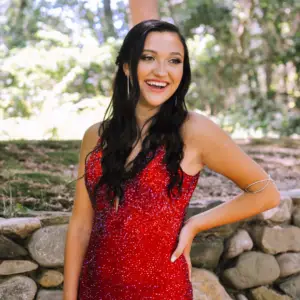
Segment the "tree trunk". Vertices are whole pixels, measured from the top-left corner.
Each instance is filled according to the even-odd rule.
[[[104,39],[106,39],[109,37],[115,37],[116,39],[116,34],[113,21],[113,15],[110,4],[110,0],[103,0],[104,8],[104,17],[102,21]]]

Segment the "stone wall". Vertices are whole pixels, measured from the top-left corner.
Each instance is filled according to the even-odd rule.
[[[300,299],[300,190],[292,190],[281,193],[281,202],[279,206],[247,220],[202,232],[195,237],[191,251],[191,258],[193,266],[192,275],[192,282],[194,293],[194,299],[207,300],[225,300],[229,299],[244,300],[277,300]],[[47,212],[33,212],[29,215],[8,219],[0,218],[0,300],[19,300],[23,299],[54,300],[62,299],[64,254],[65,241],[69,219],[71,213]],[[187,213],[186,218],[204,211],[220,204],[220,201],[213,201],[203,206],[199,200],[190,204]]]

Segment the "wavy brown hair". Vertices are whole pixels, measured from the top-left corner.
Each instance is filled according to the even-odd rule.
[[[117,69],[114,81],[112,98],[104,116],[104,120],[99,127],[98,134],[101,138],[100,142],[92,152],[101,149],[102,153],[101,165],[103,172],[90,195],[91,201],[95,206],[97,190],[105,184],[107,188],[107,198],[113,206],[113,200],[117,195],[123,203],[124,187],[126,180],[133,178],[152,160],[159,146],[164,145],[166,149],[164,159],[170,178],[168,186],[168,197],[174,194],[173,188],[177,185],[180,194],[183,180],[183,173],[178,171],[183,155],[183,141],[179,131],[187,116],[187,108],[185,102],[185,98],[191,79],[191,74],[188,51],[185,40],[176,26],[167,22],[156,20],[147,20],[136,25],[127,33],[116,60]],[[126,160],[134,147],[134,143],[141,138],[141,131],[138,126],[135,114],[135,110],[140,94],[140,90],[137,75],[137,67],[144,48],[145,39],[150,32],[169,32],[176,33],[180,39],[184,48],[183,76],[178,88],[170,98],[162,104],[158,112],[146,121],[145,125],[151,121],[148,132],[142,143],[142,148],[140,152],[132,162],[129,171],[125,169]],[[132,77],[129,97],[127,97],[127,78],[123,70],[123,66],[126,62],[129,66],[129,70]]]

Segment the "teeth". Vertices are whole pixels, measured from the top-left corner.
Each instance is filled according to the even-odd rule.
[[[147,81],[148,84],[151,85],[162,87],[164,87],[168,84],[166,83],[156,82],[152,81]]]

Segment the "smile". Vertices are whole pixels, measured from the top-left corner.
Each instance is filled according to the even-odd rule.
[[[170,83],[164,82],[152,81],[148,80],[150,81],[145,81],[148,87],[149,87],[151,91],[160,92],[164,91],[169,84]]]

